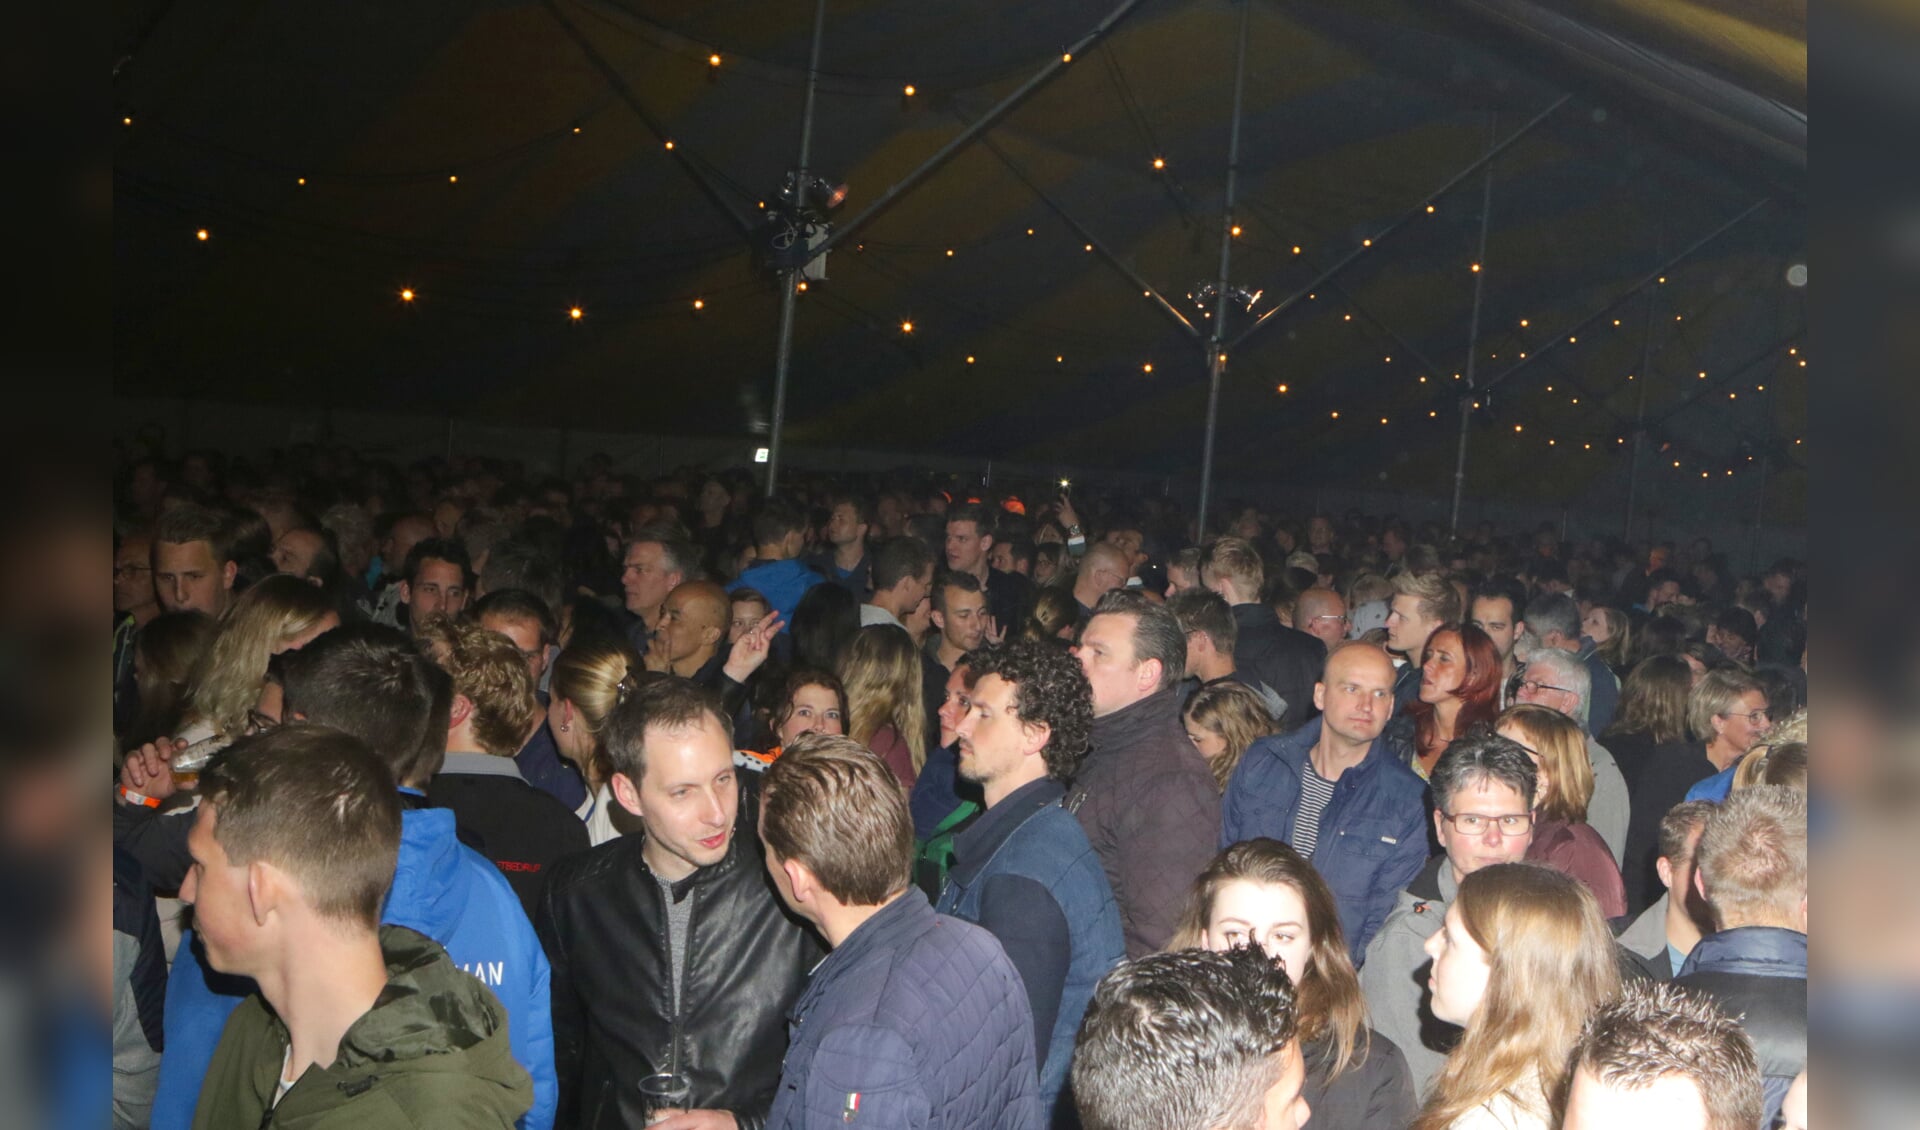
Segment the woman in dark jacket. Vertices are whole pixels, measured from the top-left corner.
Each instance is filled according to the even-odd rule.
[[[1310,1107],[1313,1130],[1399,1130],[1410,1123],[1418,1109],[1413,1083],[1402,1052],[1389,1040],[1368,1028],[1365,1004],[1331,892],[1315,870],[1289,846],[1267,837],[1235,843],[1215,858],[1195,883],[1184,918],[1169,948],[1197,947],[1218,951],[1254,944],[1286,969],[1296,985],[1296,1013],[1307,1076],[1301,1094]]]
[[[1624,679],[1616,720],[1599,739],[1616,760],[1631,795],[1637,794],[1639,783],[1658,748],[1685,742],[1688,737],[1686,711],[1694,676],[1684,660],[1675,655],[1660,655],[1641,660]]]

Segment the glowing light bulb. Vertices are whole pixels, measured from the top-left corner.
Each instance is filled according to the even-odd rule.
[[[1143,364],[1143,372],[1149,374],[1153,372],[1153,366],[1150,362]]]
[[[1622,324],[1620,319],[1614,319],[1612,323],[1614,327],[1618,327]]]
[[[1276,393],[1285,394],[1289,391],[1289,386],[1284,383],[1276,385]]]
[[[1699,371],[1697,375],[1699,379],[1705,380],[1707,376],[1706,371]]]
[[[195,236],[198,241],[205,242],[210,239],[210,232],[203,228],[196,231]]]
[[[1063,63],[1071,63],[1073,57],[1070,52],[1063,53],[1061,58]]]
[[[721,66],[722,58],[717,52],[709,56],[708,61],[710,66],[715,67]]]
[[[1557,446],[1557,441],[1553,439],[1548,439],[1548,446]]]
[[[945,252],[945,256],[949,258],[954,257],[955,253],[954,249],[948,248]]]
[[[1094,249],[1093,245],[1090,243],[1084,245],[1084,251],[1091,253]]]
[[[1429,412],[1429,418],[1437,418],[1437,411],[1431,410]]]
[[[975,363],[976,359],[973,355],[969,355],[965,358],[965,362],[970,365]]]
[[[1166,165],[1164,158],[1158,157],[1154,157],[1152,164],[1154,169],[1159,170],[1163,170]]]
[[[1583,444],[1583,450],[1591,450],[1592,446],[1590,442]]]
[[[412,302],[415,297],[415,292],[410,288],[404,288],[399,292],[399,296],[403,302]]]
[[[664,142],[664,148],[669,151],[675,150],[675,141],[669,139]]]
[[[1737,393],[1731,391],[1728,393],[1728,397],[1731,401],[1733,399],[1737,399]]]
[[[1292,247],[1292,252],[1294,255],[1298,255],[1302,253],[1302,250],[1300,246],[1297,245]]]
[[[307,181],[305,177],[298,177],[296,180],[296,185],[303,187],[306,185]]]
[[[1380,425],[1388,425],[1388,418],[1384,416],[1380,418]]]
[[[568,315],[571,320],[578,321],[584,317],[584,312],[582,308],[578,306],[573,306],[568,310]]]
[[[1418,379],[1420,383],[1427,383],[1427,378],[1425,375],[1421,375]]]
[[[1369,238],[1363,239],[1362,243],[1363,247],[1371,247],[1373,241]]]
[[[1236,238],[1242,235],[1242,226],[1236,224],[1231,227],[1231,235]]]
[[[1479,273],[1482,269],[1480,263],[1475,263],[1470,266],[1470,271],[1474,273]]]
[[[1392,359],[1391,355],[1388,355],[1383,358],[1383,363],[1391,363]]]
[[[457,174],[450,174],[448,179],[450,184],[458,183],[458,178]]]
[[[572,133],[576,134],[580,134],[582,131],[582,127],[577,125],[572,127]]]
[[[1431,204],[1426,206],[1426,213],[1433,214],[1436,210],[1435,206]]]
[[[914,325],[912,321],[908,320],[901,323],[901,329],[903,333],[911,334],[914,330]]]
[[[1580,398],[1575,397],[1571,399],[1571,403],[1577,406],[1580,402]]]
[[[1523,425],[1517,424],[1513,426],[1516,434],[1523,432]]]
[[[133,124],[133,119],[130,115],[123,117],[123,125],[130,126]]]
[[[1064,359],[1063,355],[1056,355],[1056,363],[1063,363]]]
[[[1673,462],[1673,468],[1678,468],[1681,466],[1680,462],[1677,460]]]
[[[1026,228],[1026,235],[1030,237],[1035,234],[1035,230],[1032,228]]]
[[[796,293],[803,293],[807,292],[809,285],[806,280],[800,280],[796,285]]]
[[[704,299],[696,298],[692,303],[692,310],[699,311],[704,309]]]
[[[1338,420],[1340,414],[1337,410],[1330,413],[1330,418]]]
[[[1351,322],[1352,318],[1352,314],[1343,314],[1343,321]]]
[[[906,84],[903,89],[903,94],[907,97],[914,97],[917,93],[917,88],[912,84]]]
[[[1569,335],[1568,341],[1570,344],[1577,343],[1577,337]]]

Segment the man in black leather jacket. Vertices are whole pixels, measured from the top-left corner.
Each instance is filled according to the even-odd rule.
[[[672,1071],[687,1077],[693,1110],[654,1124],[662,1130],[719,1130],[761,1127],[772,1104],[787,1044],[786,1016],[826,949],[812,931],[783,907],[762,863],[755,790],[736,773],[727,723],[717,698],[688,681],[668,676],[623,691],[605,729],[615,799],[641,820],[644,830],[552,864],[535,922],[552,967],[554,1046],[560,1089],[559,1127],[643,1127],[650,1115],[639,1082],[654,1073]]]

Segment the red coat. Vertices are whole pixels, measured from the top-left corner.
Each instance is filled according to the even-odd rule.
[[[1597,898],[1604,918],[1612,919],[1626,915],[1627,909],[1622,876],[1605,842],[1588,823],[1569,824],[1563,821],[1542,819],[1536,822],[1532,842],[1525,858],[1529,861],[1543,863],[1571,876],[1586,886]]]

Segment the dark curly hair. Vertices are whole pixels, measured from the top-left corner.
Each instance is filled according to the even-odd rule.
[[[1073,777],[1087,749],[1092,717],[1091,688],[1078,660],[1055,645],[1022,638],[995,649],[980,649],[969,655],[970,675],[976,680],[991,673],[1013,685],[1021,720],[1050,726],[1051,734],[1042,754],[1049,777],[1063,782]]]

